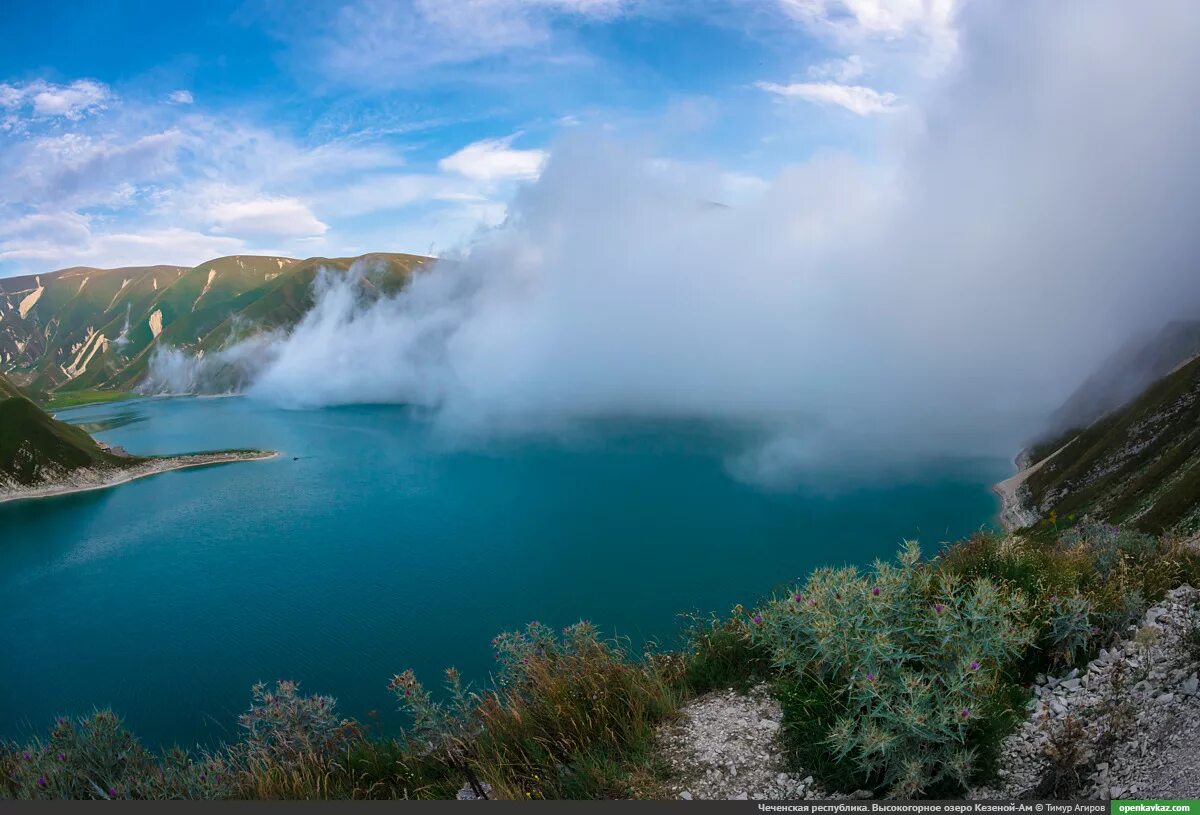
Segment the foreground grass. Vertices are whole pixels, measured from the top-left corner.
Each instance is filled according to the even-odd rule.
[[[952,796],[991,773],[999,743],[1024,716],[1028,682],[1036,673],[1082,665],[1095,650],[1120,639],[1129,624],[1173,586],[1200,580],[1200,554],[1173,538],[1156,538],[1102,525],[1084,525],[1052,539],[980,534],[924,561],[911,544],[894,564],[877,563],[872,569],[821,569],[806,582],[750,611],[737,606],[728,618],[691,619],[682,650],[664,652],[604,639],[586,621],[557,632],[537,623],[493,640],[498,672],[489,688],[466,690],[453,669],[446,672],[444,693],[430,694],[412,672],[399,673],[388,684],[413,724],[397,737],[372,736],[363,724],[339,717],[332,697],[303,694],[294,682],[255,686],[239,740],[208,753],[151,753],[107,710],[76,721],[60,720],[47,738],[0,747],[0,795],[19,798],[153,798],[356,799],[451,798],[466,784],[509,799],[654,798],[666,796],[669,780],[655,741],[658,726],[690,698],[711,689],[769,681],[784,710],[783,744],[790,758],[831,790],[866,789],[903,796]]]
[[[91,389],[75,391],[54,393],[41,403],[42,408],[49,411],[89,405],[128,400],[142,398],[134,392]]]

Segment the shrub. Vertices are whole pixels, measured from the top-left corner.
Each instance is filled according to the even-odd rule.
[[[238,719],[246,733],[240,748],[248,758],[265,760],[288,767],[312,760],[327,761],[342,750],[359,732],[358,725],[351,720],[339,719],[336,714],[336,700],[329,696],[299,694],[299,683],[280,679],[272,690],[261,681],[252,687],[252,703],[249,711]]]
[[[1041,749],[1048,763],[1048,772],[1039,791],[1039,795],[1060,800],[1068,800],[1078,795],[1090,755],[1086,729],[1083,722],[1076,716],[1068,715],[1057,728],[1049,718],[1041,723],[1048,735]]]
[[[1076,594],[1065,598],[1049,597],[1051,609],[1045,629],[1044,639],[1047,645],[1046,651],[1050,656],[1052,665],[1059,668],[1080,664],[1090,651],[1090,643],[1099,630],[1093,623],[1093,610],[1091,602],[1083,596]]]
[[[482,783],[489,783],[499,797],[526,798],[608,797],[631,794],[626,785],[629,775],[637,776],[651,760],[654,724],[676,711],[682,695],[683,661],[678,655],[649,651],[634,659],[620,642],[601,640],[592,624],[582,622],[564,629],[560,636],[535,621],[523,631],[502,634],[493,641],[498,668],[495,689],[471,694],[457,685],[457,675],[451,674],[448,702],[436,702],[409,671],[396,676],[390,684],[404,710],[413,715],[414,725],[408,736],[414,747],[442,759],[448,765],[469,768]]]
[[[244,731],[243,739],[228,749],[228,758],[238,769],[243,794],[264,798],[327,797],[331,766],[353,742],[361,741],[361,731],[357,723],[336,716],[336,699],[329,696],[300,694],[298,682],[279,679],[272,688],[261,682],[252,687],[251,708],[238,719]]]
[[[1022,621],[1026,603],[1021,593],[1003,591],[985,577],[966,582],[952,572],[921,564],[918,545],[909,543],[894,566],[877,561],[872,573],[862,574],[856,568],[816,570],[805,585],[753,615],[754,639],[772,654],[774,663],[792,682],[809,683],[812,689],[800,694],[824,735],[821,741],[836,762],[850,769],[859,781],[903,797],[964,787],[979,762],[974,736],[995,726],[994,718],[1006,716],[993,702],[1007,698],[1005,675],[1015,656],[1030,643],[1031,632]]]
[[[1174,538],[1158,538],[1107,524],[1085,521],[1051,539],[1038,534],[1003,537],[982,533],[945,551],[940,559],[942,568],[966,578],[986,577],[1012,590],[1020,590],[1028,600],[1024,621],[1038,632],[1038,649],[1027,655],[1019,673],[1025,680],[1040,672],[1054,670],[1082,659],[1093,648],[1123,638],[1129,625],[1139,619],[1149,605],[1172,587],[1200,580],[1200,553]],[[1072,598],[1072,609],[1065,609],[1059,598]],[[1081,612],[1089,624],[1084,625],[1076,614]]]
[[[713,614],[707,618],[692,614],[686,618],[684,659],[686,667],[685,682],[692,693],[703,693],[719,687],[735,687],[743,689],[766,676],[771,668],[769,655],[752,637],[744,609],[738,605],[728,618],[722,619]]]
[[[1155,555],[1160,541],[1155,537],[1130,529],[1124,529],[1111,524],[1087,521],[1059,536],[1059,548],[1086,550],[1094,567],[1094,575],[1106,580],[1124,557],[1141,558]]]
[[[7,795],[16,798],[118,799],[215,798],[230,793],[232,780],[223,762],[203,757],[195,758],[177,748],[158,757],[150,752],[126,729],[122,720],[110,711],[102,710],[74,721],[59,717],[46,742],[36,740],[23,746],[9,748],[0,764],[4,774]]]

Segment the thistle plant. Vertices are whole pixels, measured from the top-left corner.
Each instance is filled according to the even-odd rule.
[[[1089,521],[1080,524],[1059,537],[1058,544],[1063,550],[1081,549],[1087,552],[1096,576],[1105,580],[1125,558],[1141,559],[1154,555],[1160,541],[1156,537],[1110,524]]]
[[[473,745],[482,727],[474,713],[476,698],[468,693],[457,670],[452,667],[445,671],[445,684],[448,701],[436,701],[417,679],[414,672],[410,669],[393,677],[388,686],[398,699],[401,710],[410,714],[413,722],[407,733],[410,741],[424,754],[434,756],[452,767],[463,771],[476,796],[482,799],[487,797],[485,790],[471,767]]]
[[[462,687],[456,672],[448,671],[445,699],[435,699],[409,670],[394,677],[390,685],[402,708],[413,717],[407,736],[415,747],[464,773],[479,796],[485,780],[498,796],[516,798],[571,797],[583,782],[576,766],[583,756],[608,756],[649,746],[654,738],[654,723],[676,711],[685,667],[680,655],[645,651],[638,660],[618,643],[601,639],[594,625],[584,621],[557,632],[535,621],[520,631],[503,633],[491,641],[497,666],[493,687],[473,694]]]
[[[826,743],[839,762],[849,762],[862,775],[894,795],[910,797],[943,785],[965,787],[978,760],[969,735],[985,725],[1008,665],[1030,643],[1031,631],[1022,621],[1026,602],[1021,592],[1004,592],[984,577],[966,583],[955,574],[921,564],[918,544],[909,542],[895,565],[879,562],[865,575],[855,568],[816,570],[806,583],[751,615],[753,638],[773,655],[774,664],[785,674],[832,689],[838,703],[827,729]]]
[[[251,762],[259,761],[287,769],[331,760],[351,741],[359,737],[358,725],[350,720],[339,718],[336,713],[336,701],[332,696],[300,694],[298,682],[280,679],[272,688],[261,682],[252,686],[252,702],[250,710],[240,716],[239,721],[245,732],[244,739],[237,745],[239,757]]]
[[[48,738],[0,750],[0,797],[110,800],[119,799],[215,798],[227,796],[232,788],[232,775],[223,759],[190,755],[177,747],[158,756],[146,749],[112,711],[102,710],[78,719],[58,718]]]
[[[1095,623],[1095,615],[1091,602],[1081,595],[1075,594],[1065,598],[1050,597],[1050,615],[1046,627],[1046,638],[1052,665],[1060,668],[1077,664],[1088,655],[1092,638],[1100,634],[1100,629]]]

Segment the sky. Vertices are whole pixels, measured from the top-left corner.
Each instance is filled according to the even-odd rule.
[[[731,468],[782,484],[809,465],[949,454],[1008,454],[1044,430],[1049,416],[1084,378],[1130,338],[1200,314],[1198,203],[1200,199],[1200,3],[1188,0],[707,0],[354,0],[301,5],[274,0],[178,5],[149,16],[136,4],[73,4],[61,15],[10,2],[0,30],[0,275],[82,265],[191,264],[232,252],[341,257],[379,250],[447,256],[394,297],[364,299],[355,274],[318,281],[316,305],[293,329],[198,359],[184,349],[164,349],[154,372],[166,390],[203,380],[210,365],[248,365],[251,395],[296,407],[379,401],[427,406],[458,432],[526,432],[599,416],[700,417],[760,428],[761,436]]]
[[[703,167],[716,181],[708,195],[731,207],[761,196],[781,169],[832,149],[871,160],[887,151],[896,119],[935,84],[956,55],[955,0],[354,0],[306,4],[259,0],[164,4],[148,15],[140,2],[50,4],[8,0],[0,30],[0,277],[79,265],[196,264],[212,257],[240,253],[336,257],[379,250],[443,255],[505,220],[516,191],[536,180],[556,145],[590,131],[635,144],[665,172]]]

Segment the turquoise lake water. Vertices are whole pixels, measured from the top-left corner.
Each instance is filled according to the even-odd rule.
[[[411,666],[430,685],[453,663],[476,681],[487,677],[494,634],[535,619],[559,626],[584,618],[635,641],[676,636],[679,611],[726,611],[736,602],[750,603],[821,564],[861,563],[892,555],[903,537],[918,537],[929,550],[991,522],[999,506],[987,486],[1010,472],[1006,460],[939,463],[889,483],[841,484],[836,490],[768,492],[730,478],[725,465],[734,443],[715,429],[688,423],[606,426],[563,440],[513,441],[454,450],[406,408],[378,406],[287,412],[239,398],[151,400],[75,409],[60,416],[138,454],[236,447],[270,448],[284,453],[274,460],[168,473],[103,491],[0,506],[0,738],[43,732],[54,717],[112,705],[149,744],[214,742],[236,736],[236,717],[248,704],[251,683],[283,677],[299,679],[304,689],[335,694],[344,713],[361,718],[378,709],[383,728],[399,722],[385,685],[391,675]]]

